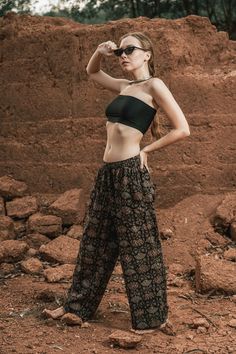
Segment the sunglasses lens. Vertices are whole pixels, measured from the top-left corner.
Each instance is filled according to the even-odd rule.
[[[129,55],[134,51],[135,47],[133,46],[129,47],[128,47],[124,49],[121,48],[114,50],[114,54],[119,57],[120,56],[124,53],[123,52],[127,55]]]
[[[114,50],[114,54],[117,56],[121,56],[123,52],[123,49],[119,48],[119,49]]]
[[[134,51],[135,47],[128,47],[124,50],[125,54],[129,55]]]

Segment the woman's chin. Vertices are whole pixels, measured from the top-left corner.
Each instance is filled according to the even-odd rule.
[[[122,67],[122,71],[126,73],[131,71],[131,69],[127,68],[129,67],[123,66]]]

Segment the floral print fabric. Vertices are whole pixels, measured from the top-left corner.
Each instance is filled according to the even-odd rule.
[[[155,188],[147,168],[140,169],[140,154],[128,159],[114,162],[103,162],[96,175],[84,221],[84,228],[72,281],[64,307],[65,311],[75,313],[84,320],[91,320],[100,303],[113,270],[119,257],[123,273],[126,290],[130,308],[132,327],[136,329],[145,329],[158,327],[166,321],[168,313],[166,282],[166,268],[164,264],[161,244],[154,205],[155,195]]]

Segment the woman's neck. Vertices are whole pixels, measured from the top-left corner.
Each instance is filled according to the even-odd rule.
[[[152,78],[152,77],[153,76],[149,75],[150,76],[142,79],[138,79],[130,81],[129,84],[131,84],[140,83],[148,80]]]

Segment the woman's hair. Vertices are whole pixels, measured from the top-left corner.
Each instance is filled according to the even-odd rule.
[[[150,60],[149,58],[148,62],[148,67],[150,75],[153,76],[155,75],[154,58],[154,54],[153,45],[149,37],[144,34],[145,33],[139,32],[129,32],[122,36],[119,41],[121,42],[121,40],[129,36],[132,36],[138,39],[141,44],[142,48],[149,50],[151,54]],[[158,139],[161,135],[160,123],[158,114],[156,114],[154,119],[151,125],[151,132],[152,136]]]

